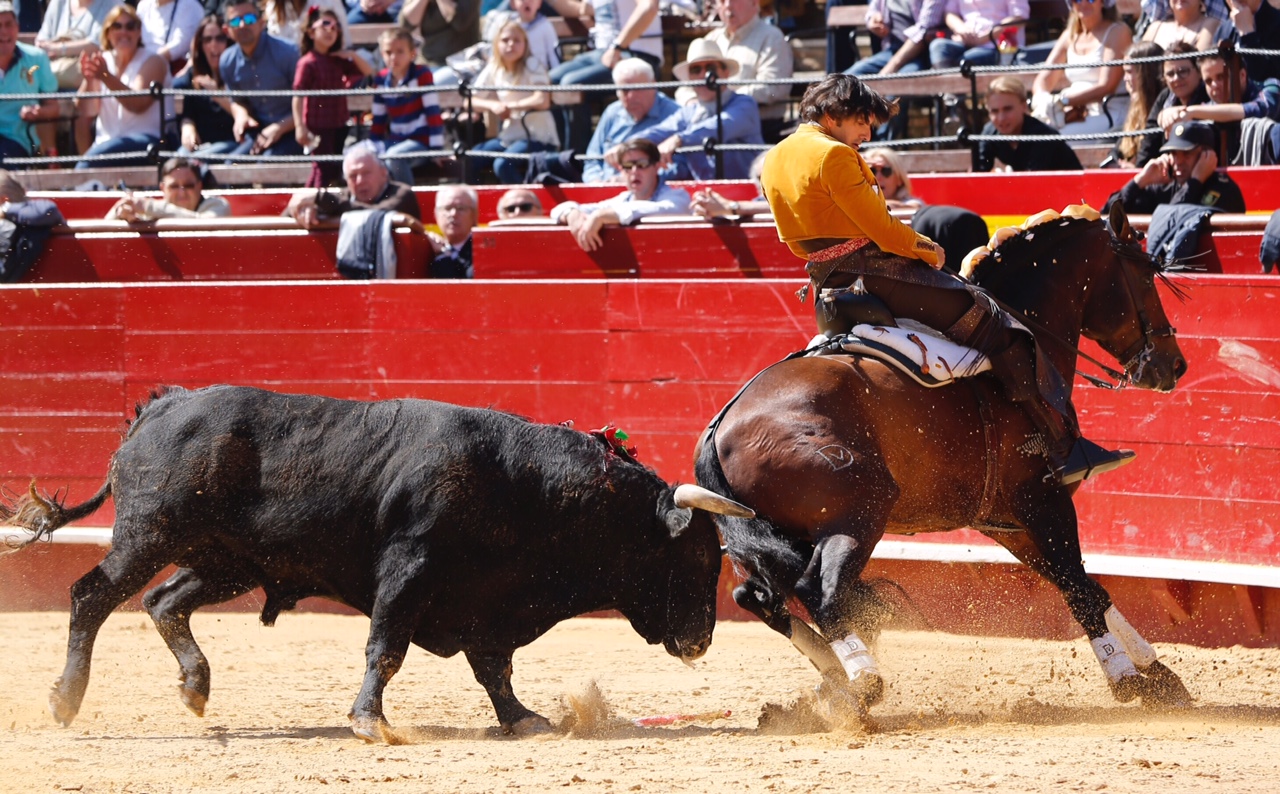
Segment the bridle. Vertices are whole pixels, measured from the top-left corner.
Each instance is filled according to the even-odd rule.
[[[1163,272],[1157,263],[1133,243],[1121,241],[1111,233],[1110,246],[1119,259],[1127,293],[1140,324],[1141,336],[1131,345],[1115,356],[1122,369],[1117,370],[1095,358],[1064,339],[1043,325],[1014,308],[988,294],[999,306],[1035,332],[1037,338],[1049,338],[1064,348],[1072,349],[1077,356],[1094,364],[1115,382],[1076,369],[1075,373],[1097,387],[1112,390],[1119,390],[1138,382],[1155,349],[1157,339],[1176,336],[1176,328],[1168,325],[1156,327],[1152,324],[1130,272],[1129,263],[1136,262],[1154,269],[1163,279]],[[1183,297],[1182,290],[1166,281],[1178,297]]]
[[[1115,357],[1121,363],[1122,372],[1117,372],[1081,352],[1080,354],[1101,368],[1118,382],[1113,384],[1085,373],[1077,373],[1098,387],[1117,390],[1140,381],[1144,370],[1155,350],[1157,339],[1176,336],[1176,329],[1170,325],[1156,327],[1152,324],[1144,304],[1140,299],[1129,265],[1140,258],[1142,265],[1156,269],[1157,274],[1161,273],[1159,266],[1149,255],[1137,248],[1135,243],[1121,241],[1113,235],[1110,244],[1120,262],[1127,294],[1139,321],[1142,336]]]

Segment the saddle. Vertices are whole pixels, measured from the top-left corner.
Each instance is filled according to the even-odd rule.
[[[851,289],[824,290],[818,301],[824,310],[820,313],[822,332],[809,343],[810,355],[852,354],[872,357],[895,367],[924,387],[935,388],[951,384],[957,377],[969,377],[992,369],[989,359],[978,351],[953,342],[934,329],[909,319],[895,318],[879,297],[860,291],[856,287]]]
[[[877,359],[898,369],[925,388],[935,388],[951,384],[957,378],[974,376],[991,369],[991,361],[978,351],[955,343],[943,337],[935,330],[909,320],[899,320],[900,325],[890,327],[867,324],[856,325],[850,332],[832,337],[821,333],[810,342],[811,355],[853,354]]]

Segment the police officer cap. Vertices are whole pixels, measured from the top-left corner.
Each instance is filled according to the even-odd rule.
[[[1213,126],[1208,123],[1197,121],[1183,121],[1175,124],[1170,132],[1168,140],[1160,149],[1161,153],[1176,151],[1189,151],[1198,146],[1213,148],[1215,144]]]

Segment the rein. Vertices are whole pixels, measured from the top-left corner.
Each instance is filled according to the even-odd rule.
[[[1076,369],[1075,373],[1096,387],[1112,390],[1121,390],[1141,377],[1142,369],[1155,347],[1155,339],[1175,336],[1176,328],[1167,325],[1159,328],[1153,326],[1142,303],[1137,299],[1131,275],[1125,262],[1134,255],[1113,234],[1110,245],[1121,262],[1121,268],[1128,294],[1139,321],[1142,337],[1116,357],[1122,369],[1118,371],[1085,352],[1077,345],[1073,345],[1051,330],[987,292],[988,296],[1002,309],[1037,333],[1038,338],[1041,334],[1066,349],[1073,349],[1077,356],[1092,363],[1113,379],[1115,383]],[[1135,371],[1131,375],[1131,366]]]

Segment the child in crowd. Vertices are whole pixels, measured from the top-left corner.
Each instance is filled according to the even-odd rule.
[[[472,103],[476,109],[491,114],[501,122],[498,137],[486,141],[476,149],[490,152],[529,153],[559,149],[559,140],[554,120],[550,111],[551,99],[548,91],[510,88],[494,90],[489,86],[544,86],[548,84],[547,70],[529,55],[527,34],[517,19],[503,25],[494,42],[494,56],[476,80]],[[499,157],[490,161],[499,182],[505,184],[521,183],[527,170],[527,160]],[[474,183],[481,167],[488,164],[489,158],[471,158],[472,174],[468,181]]]
[[[299,58],[293,84],[294,90],[331,90],[349,88],[374,71],[371,66],[360,54],[344,49],[340,24],[336,12],[311,5],[303,27]],[[345,96],[293,97],[292,102],[296,139],[312,155],[336,155],[342,152],[348,120],[348,108]],[[341,176],[341,163],[316,161],[306,187],[324,187]]]
[[[394,93],[396,88],[421,88],[433,85],[432,73],[428,66],[417,63],[417,48],[410,32],[402,27],[383,32],[379,38],[379,50],[386,67],[374,77],[373,87],[390,91],[374,94],[372,104],[373,117],[369,138],[381,155],[402,155],[441,149],[443,145],[443,123],[436,93]],[[393,181],[413,185],[413,168],[425,163],[426,158],[404,159],[388,157],[386,163]]]
[[[436,85],[456,85],[464,78],[473,83],[479,73],[491,59],[494,44],[502,28],[510,21],[517,19],[525,31],[530,59],[535,61],[548,71],[561,63],[557,49],[559,40],[553,23],[540,12],[543,0],[506,0],[496,10],[485,17],[482,41],[446,59],[447,65],[436,70],[434,77]]]

